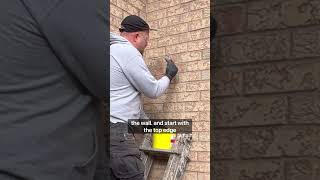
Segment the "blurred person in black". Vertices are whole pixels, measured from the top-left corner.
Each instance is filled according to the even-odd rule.
[[[104,140],[99,138],[101,134],[101,127],[100,123],[102,118],[98,105],[105,99],[106,81],[106,61],[109,49],[107,45],[107,1],[101,0],[90,1],[84,0],[3,0],[0,3],[0,180],[91,180],[106,179],[103,149]]]

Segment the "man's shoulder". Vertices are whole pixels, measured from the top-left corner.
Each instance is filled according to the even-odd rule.
[[[138,57],[141,57],[141,55],[139,51],[136,48],[129,44],[115,44],[110,47],[110,54],[115,57],[117,58],[124,59],[130,59]]]

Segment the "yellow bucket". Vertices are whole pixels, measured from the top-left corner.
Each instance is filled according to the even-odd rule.
[[[158,149],[172,150],[172,146],[175,142],[176,134],[172,133],[153,133],[153,138],[152,147]]]

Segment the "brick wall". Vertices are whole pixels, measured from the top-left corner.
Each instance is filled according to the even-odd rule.
[[[151,118],[166,118],[170,119],[189,118],[193,119],[193,142],[191,156],[191,161],[188,165],[185,179],[202,180],[210,179],[209,175],[210,157],[210,84],[210,25],[209,19],[210,13],[210,0],[146,0],[142,1],[136,0],[125,1],[113,0],[110,7],[111,15],[111,31],[117,32],[117,29],[123,18],[129,14],[136,14],[142,16],[149,23],[152,28],[158,29],[158,31],[152,31],[150,35],[150,40],[148,48],[145,53],[145,60],[152,73],[158,78],[162,77],[165,71],[165,66],[164,55],[170,55],[176,63],[179,69],[179,73],[171,85],[169,90],[160,98],[153,100],[144,97],[145,106],[145,110]],[[164,161],[155,162],[149,179],[156,180],[160,178],[165,167]]]
[[[191,151],[191,162],[188,164],[185,179],[202,180],[209,179],[210,155],[210,123],[209,119],[210,103],[210,59],[209,55],[210,43],[210,9],[210,0],[149,0],[146,7],[147,19],[151,26],[159,30],[151,33],[150,39],[150,44],[145,55],[146,61],[153,74],[158,78],[162,77],[165,71],[165,66],[164,55],[170,55],[176,63],[179,69],[179,72],[176,78],[165,95],[155,100],[145,98],[145,103],[144,107],[150,117],[155,118],[176,119],[189,118],[193,120],[193,143]],[[151,172],[152,180],[160,179],[161,173],[164,169],[164,165],[160,163],[155,165],[158,169]]]
[[[119,31],[118,29],[120,25],[123,18],[131,14],[138,15],[143,18],[146,19],[146,1],[148,0],[110,0],[110,32],[113,32],[118,33]]]
[[[318,158],[320,154],[319,128],[320,118],[319,98],[320,32],[320,1],[304,0],[217,0],[213,10],[219,25],[218,32],[216,55],[213,65],[213,81],[212,95],[214,96],[212,117],[213,133],[212,154],[213,180],[256,180],[260,179],[285,180],[320,180],[320,162]]]

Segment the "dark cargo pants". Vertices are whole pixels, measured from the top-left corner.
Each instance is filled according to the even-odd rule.
[[[110,160],[111,180],[144,180],[144,166],[140,158],[141,154],[140,152],[134,136],[132,133],[128,133],[128,123],[110,123]],[[130,132],[130,127],[129,130]]]

